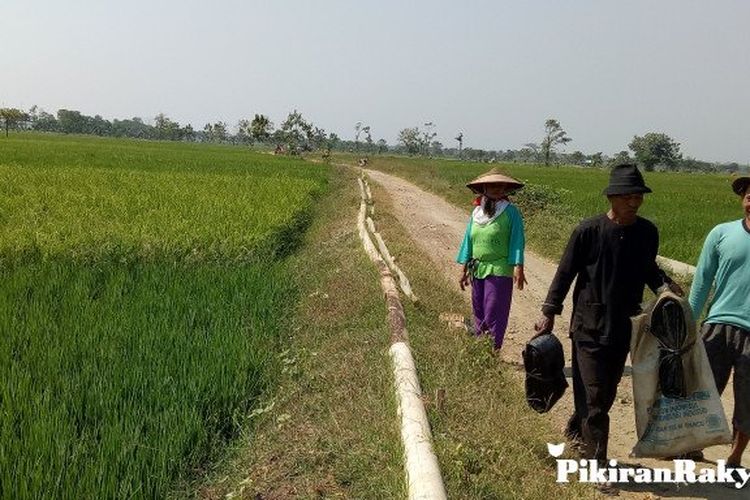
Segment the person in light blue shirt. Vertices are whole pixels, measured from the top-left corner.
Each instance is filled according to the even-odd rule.
[[[732,187],[735,193],[741,197],[744,214],[742,219],[717,225],[708,234],[703,247],[695,274],[689,298],[690,305],[696,318],[700,318],[713,284],[714,292],[702,329],[702,335],[719,393],[725,389],[731,372],[735,371],[733,386],[735,405],[733,420],[734,433],[732,449],[727,460],[727,466],[741,467],[741,458],[750,437],[750,177],[740,177],[733,182]]]

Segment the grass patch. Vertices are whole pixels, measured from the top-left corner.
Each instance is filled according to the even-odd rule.
[[[293,318],[287,332],[289,345],[279,358],[284,368],[279,390],[261,404],[262,410],[249,414],[252,424],[239,444],[200,485],[186,486],[185,491],[193,490],[198,497],[217,499],[232,494],[242,498],[405,498],[406,492],[402,453],[390,359],[387,353],[390,342],[385,322],[385,307],[377,271],[364,252],[356,230],[356,217],[359,204],[359,194],[353,170],[338,168],[331,182],[331,193],[317,205],[314,221],[299,252],[290,258],[291,268],[299,270],[292,276],[302,298],[296,308],[287,312]]]

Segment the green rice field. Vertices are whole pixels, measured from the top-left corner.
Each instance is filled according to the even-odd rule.
[[[295,290],[284,257],[294,250],[308,222],[315,199],[327,188],[328,168],[233,147],[23,134],[0,140],[0,498],[163,498],[178,479],[190,476],[236,433],[245,413],[274,382],[283,334],[285,313],[295,304]]]
[[[719,223],[742,218],[742,212],[739,199],[730,189],[731,179],[728,175],[648,172],[643,175],[654,193],[648,194],[639,213],[656,224],[660,232],[660,254],[695,266],[705,237],[712,227]],[[580,219],[604,212],[608,209],[607,199],[601,194],[608,181],[609,170],[572,167],[546,167],[534,165],[496,164],[506,173],[526,183],[525,187],[515,198],[525,215],[530,243],[539,251],[551,257],[559,257],[573,227]],[[489,169],[494,165],[446,160],[378,157],[370,161],[370,167],[403,177],[469,210],[473,196],[465,186],[467,182]]]

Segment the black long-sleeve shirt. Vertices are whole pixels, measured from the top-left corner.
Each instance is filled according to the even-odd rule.
[[[653,223],[640,217],[631,225],[619,225],[603,214],[581,222],[572,234],[542,308],[544,315],[561,314],[563,301],[574,279],[578,278],[573,294],[573,309],[569,335],[575,340],[586,340],[604,344],[629,344],[631,328],[630,317],[639,312],[645,284],[655,291],[663,284],[671,281],[659,268],[655,261],[659,244],[658,231]]]

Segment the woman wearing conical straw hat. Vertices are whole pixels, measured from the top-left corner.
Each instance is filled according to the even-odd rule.
[[[493,336],[495,350],[501,348],[507,326],[514,282],[520,291],[526,282],[523,269],[525,240],[523,221],[519,209],[509,201],[508,195],[523,187],[522,183],[493,168],[467,184],[470,189],[479,195],[478,204],[472,212],[456,262],[464,265],[459,284],[462,290],[471,282],[475,334],[489,333]]]

